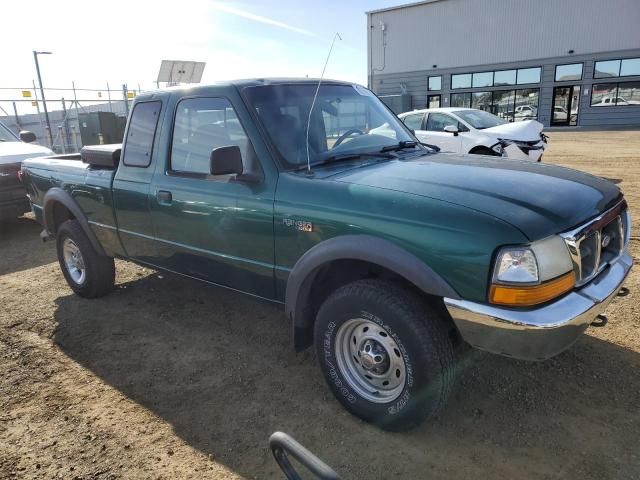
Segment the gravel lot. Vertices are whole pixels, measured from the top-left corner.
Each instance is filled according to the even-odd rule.
[[[289,327],[280,308],[232,293],[121,262],[117,263],[118,289],[103,299],[88,301],[72,295],[58,269],[53,243],[41,244],[38,225],[28,217],[0,226],[0,478],[138,479],[157,478],[281,478],[266,443],[273,430],[287,431],[329,463],[346,478],[395,478],[640,479],[640,306],[638,289],[640,268],[636,268],[627,282],[632,294],[617,299],[608,310],[608,328],[592,329],[570,350],[545,363],[527,363],[471,351],[463,364],[463,373],[447,409],[434,421],[406,434],[384,433],[348,415],[332,397],[310,352],[295,355],[289,346]],[[553,132],[545,161],[585,170],[620,183],[634,212],[640,211],[640,131],[609,132]],[[636,219],[631,247],[635,259],[640,255],[638,223]]]

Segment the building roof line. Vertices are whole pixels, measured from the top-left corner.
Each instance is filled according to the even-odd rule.
[[[433,3],[440,1],[447,1],[445,0],[423,0],[419,1],[389,7],[368,11],[364,13],[368,15],[375,14],[390,11],[418,6],[426,4]]]

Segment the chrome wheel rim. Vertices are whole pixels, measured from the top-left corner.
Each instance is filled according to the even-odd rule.
[[[66,238],[63,243],[63,256],[66,269],[73,282],[79,285],[85,281],[86,275],[86,270],[83,257],[79,248],[75,242],[69,238]]]
[[[404,359],[396,342],[386,330],[379,325],[369,320],[359,318],[348,320],[338,329],[335,341],[336,358],[339,370],[350,386],[358,395],[367,400],[376,403],[386,403],[391,402],[398,398],[404,389],[406,378],[406,367]]]

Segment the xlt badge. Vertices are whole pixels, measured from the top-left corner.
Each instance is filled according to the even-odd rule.
[[[295,227],[297,230],[305,232],[313,232],[313,225],[311,222],[302,220],[296,220],[289,218],[283,218],[283,222],[285,226],[290,227]]]

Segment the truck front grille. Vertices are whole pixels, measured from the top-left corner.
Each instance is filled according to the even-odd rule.
[[[610,264],[616,261],[622,254],[629,240],[630,232],[630,220],[626,203],[624,200],[615,207],[597,218],[578,228],[560,235],[564,238],[571,255],[578,286],[585,284],[595,277]]]

